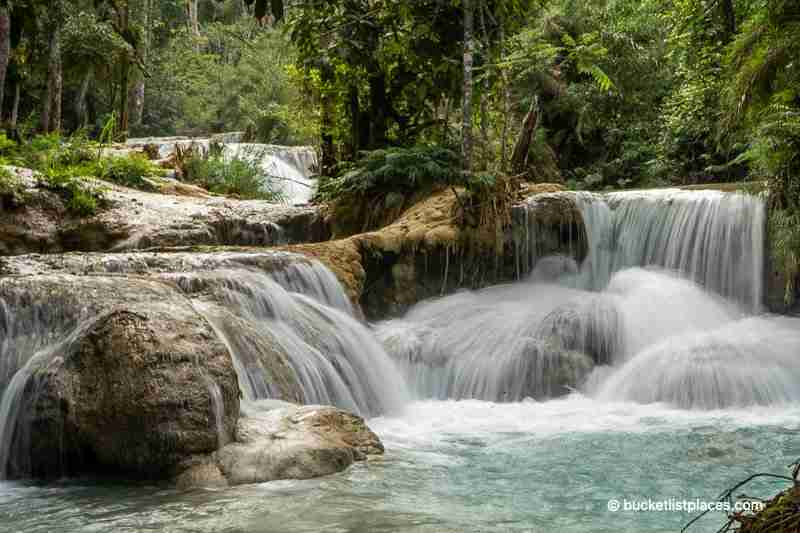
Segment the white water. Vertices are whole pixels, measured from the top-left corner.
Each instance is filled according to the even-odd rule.
[[[738,302],[756,312],[760,308],[763,297],[765,222],[765,206],[762,198],[743,194],[732,194],[715,191],[668,190],[621,192],[601,196],[580,192],[577,197],[588,233],[589,255],[581,270],[579,285],[597,290],[606,286],[614,272],[631,267],[653,265],[676,271],[715,292]]]
[[[317,161],[316,151],[311,147],[293,147],[247,143],[229,143],[224,145],[228,155],[257,160],[262,169],[272,182],[272,187],[281,193],[288,204],[295,205],[306,204],[311,200],[316,186],[316,180],[311,177],[316,173]]]
[[[366,327],[352,316],[352,307],[337,280],[326,268],[316,264],[294,264],[285,271],[271,275],[245,269],[168,275],[193,298],[194,306],[209,322],[231,353],[245,400],[282,397],[275,374],[282,360],[288,364],[290,375],[299,385],[301,397],[295,399],[307,404],[333,404],[363,415],[376,414],[399,409],[408,399],[406,388],[394,364]]]
[[[531,258],[531,277],[520,283],[458,294],[419,304],[402,318],[367,327],[356,319],[346,295],[329,270],[300,262],[270,274],[241,269],[171,275],[231,349],[245,401],[279,396],[280,386],[265,363],[277,349],[301,384],[303,401],[337,404],[374,417],[368,422],[387,446],[386,458],[354,467],[345,473],[317,480],[279,482],[212,492],[182,493],[125,487],[63,486],[46,489],[0,484],[0,522],[25,531],[153,530],[190,531],[402,531],[415,532],[600,531],[607,532],[676,531],[693,516],[687,513],[608,513],[608,499],[714,499],[721,491],[757,471],[783,474],[800,453],[796,440],[800,407],[800,320],[759,314],[763,255],[763,201],[754,198],[708,193],[667,192],[579,196],[588,225],[590,256],[582,266],[561,258]],[[11,353],[21,361],[10,366],[0,356],[0,376],[14,374],[41,343],[26,348],[25,334],[3,337],[4,357]],[[772,481],[747,487],[748,494],[767,497],[784,487]],[[720,514],[707,517],[696,531],[715,531],[726,520]],[[5,317],[16,316],[26,302],[5,302]],[[243,408],[262,408],[267,404],[244,401]]]
[[[540,258],[526,282],[455,295],[416,305],[401,319],[380,324],[376,332],[401,367],[418,398],[507,401],[558,396],[578,388],[602,401],[666,402],[682,408],[706,409],[800,402],[800,320],[750,316],[759,311],[763,280],[764,200],[746,195],[669,190],[598,195],[578,194],[578,201],[587,225],[589,255],[580,267],[563,258]]]

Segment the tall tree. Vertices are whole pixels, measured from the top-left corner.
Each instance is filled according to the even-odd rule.
[[[47,83],[43,100],[43,106],[41,120],[41,129],[46,132],[59,131],[61,127],[63,77],[61,51],[61,23],[58,16],[50,18],[52,24],[49,37],[47,69]]]
[[[463,99],[462,110],[463,114],[462,127],[462,153],[465,170],[470,171],[472,164],[473,136],[472,117],[473,79],[474,39],[474,0],[462,0],[463,4],[464,33],[463,42]]]
[[[2,118],[2,113],[4,101],[6,80],[6,75],[10,59],[11,45],[11,21],[10,10],[7,4],[1,4],[0,7],[0,121]]]
[[[141,38],[139,44],[139,53],[142,63],[147,64],[151,42],[151,13],[152,9],[151,0],[142,0],[136,11],[137,24],[141,30]],[[145,73],[139,68],[135,74],[135,82],[132,84],[129,97],[129,108],[130,120],[133,125],[140,125],[142,121],[143,112],[145,101]]]

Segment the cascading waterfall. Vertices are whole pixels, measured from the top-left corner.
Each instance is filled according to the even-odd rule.
[[[79,336],[89,328],[94,321],[80,307],[60,300],[33,301],[27,293],[12,290],[6,291],[0,279],[0,479],[7,479],[10,470],[24,472],[28,470],[25,465],[19,463],[26,460],[27,454],[17,452],[29,448],[27,432],[29,413],[29,408],[26,404],[25,394],[37,372],[68,353]]]
[[[639,266],[657,266],[676,271],[715,292],[740,303],[751,310],[758,310],[763,298],[765,207],[763,199],[750,195],[725,193],[717,191],[668,190],[623,192],[600,195],[579,192],[577,199],[588,233],[589,255],[581,270],[578,285],[599,291],[607,286],[613,274],[622,269]]]
[[[581,266],[563,257],[536,257],[535,234],[528,235],[529,258],[517,258],[532,272],[526,282],[456,295],[417,305],[403,318],[379,324],[378,335],[401,366],[417,397],[498,400],[549,397],[580,388],[600,399],[645,402],[666,402],[680,407],[705,409],[800,401],[800,363],[794,360],[800,351],[800,320],[748,317],[762,308],[765,208],[762,198],[708,191],[661,190],[600,195],[579,192],[576,198],[585,221],[589,254]]]
[[[317,163],[316,151],[311,147],[295,147],[246,143],[230,143],[225,145],[226,154],[256,159],[263,170],[273,181],[273,187],[281,193],[289,204],[303,204],[308,203],[313,195],[315,187],[315,181],[312,177],[316,171]]]
[[[166,158],[180,147],[196,146],[203,150],[208,150],[212,143],[219,143],[223,146],[225,155],[242,157],[256,161],[271,180],[270,188],[280,192],[287,203],[297,205],[308,203],[313,195],[317,181],[313,177],[316,173],[318,164],[316,150],[310,146],[288,146],[240,142],[241,134],[235,133],[227,135],[219,135],[212,138],[195,138],[175,137],[153,138],[131,138],[126,143],[132,146],[157,145],[159,158]]]
[[[143,272],[182,291],[196,311],[206,319],[231,354],[247,408],[260,409],[276,398],[305,403],[333,404],[367,416],[396,412],[413,396],[417,398],[517,401],[527,398],[544,399],[577,390],[603,401],[664,402],[684,408],[708,409],[800,401],[800,320],[753,315],[761,308],[764,206],[760,198],[705,192],[659,191],[576,196],[587,225],[589,254],[581,266],[561,257],[530,257],[531,274],[525,281],[472,292],[466,291],[416,305],[404,317],[368,327],[359,321],[343,289],[333,274],[317,262],[282,260],[267,272],[242,256],[235,260],[199,258],[181,263],[177,272],[144,262],[107,262],[98,271]],[[14,446],[24,446],[25,411],[21,400],[37,371],[58,358],[97,316],[74,295],[71,302],[36,302],[23,292],[0,291],[0,478],[14,461]],[[214,423],[219,431],[224,415],[218,385],[208,380]]]
[[[209,323],[230,352],[246,408],[261,409],[255,402],[276,398],[311,404],[332,404],[366,416],[372,416],[396,410],[408,401],[406,386],[396,366],[368,328],[355,318],[352,305],[335,276],[320,264],[301,261],[283,264],[269,274],[241,263],[203,266],[200,260],[182,266],[199,270],[189,273],[149,273],[184,292],[194,307]],[[9,284],[8,291],[0,279],[0,479],[8,478],[10,465],[14,473],[30,471],[25,466],[16,464],[29,456],[27,438],[31,408],[37,397],[35,380],[38,372],[52,363],[63,361],[74,345],[105,314],[81,302],[80,293],[72,299],[34,300],[29,292]],[[212,420],[220,445],[224,444],[224,408],[219,386],[209,376],[206,383],[211,403]],[[102,264],[104,268],[116,271],[148,271],[146,264],[133,262],[126,265],[112,261]]]
[[[273,276],[244,269],[168,275],[194,300],[195,308],[207,319],[231,352],[245,401],[289,396],[303,403],[336,405],[361,414],[372,415],[398,409],[406,400],[405,385],[393,362],[368,329],[352,316],[352,307],[337,280],[326,268],[316,265],[292,265],[289,270]],[[279,378],[282,361],[286,366],[284,389]],[[291,382],[296,380],[300,387],[293,396]]]

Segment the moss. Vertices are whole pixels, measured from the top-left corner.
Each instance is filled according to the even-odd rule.
[[[766,502],[766,507],[754,515],[733,515],[731,526],[738,527],[735,531],[742,533],[795,533],[800,531],[800,487],[796,486],[779,494],[771,500]]]

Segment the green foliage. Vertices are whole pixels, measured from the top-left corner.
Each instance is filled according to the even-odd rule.
[[[230,156],[225,155],[221,148],[212,145],[208,151],[191,145],[181,157],[181,174],[184,181],[198,185],[213,193],[245,199],[258,199],[276,202],[283,201],[281,193],[274,185],[275,179],[264,172],[259,163],[263,156],[258,150],[248,151],[240,155]]]
[[[321,179],[318,186],[317,194],[319,199],[326,200],[374,197],[392,192],[411,193],[422,190],[429,190],[437,186],[448,186],[461,185],[465,183],[460,156],[451,150],[434,146],[418,146],[410,148],[390,148],[365,152],[361,158],[352,164],[346,165],[339,177]]]
[[[775,209],[771,211],[770,222],[770,240],[772,248],[771,253],[776,266],[783,272],[786,281],[784,298],[787,306],[791,306],[794,302],[796,290],[796,283],[800,276],[800,212],[792,210],[779,210]]]
[[[25,201],[24,189],[18,178],[7,168],[0,167],[0,208],[4,209],[11,208],[15,208],[24,205]],[[0,139],[1,144],[3,139]]]
[[[144,190],[153,190],[152,182],[146,179],[163,175],[163,171],[141,154],[132,154],[127,156],[119,157],[112,156],[101,159],[97,163],[96,172],[90,175],[128,187]]]
[[[84,178],[76,165],[67,167],[53,167],[45,169],[40,178],[40,186],[55,192],[61,196],[68,211],[72,214],[79,217],[86,217],[94,215],[104,202],[104,190],[97,184]]]
[[[200,51],[195,48],[193,36],[181,31],[154,58],[154,74],[150,87],[149,105],[145,109],[145,120],[149,125],[136,131],[142,134],[184,133],[203,134],[210,132],[241,130],[247,131],[252,141],[286,144],[312,143],[317,130],[315,120],[297,86],[291,66],[295,60],[295,51],[282,32],[261,26],[247,17],[232,24],[216,22],[206,26]]]
[[[510,77],[514,91],[520,102],[516,109],[519,115],[527,110],[534,95],[538,98],[540,113],[538,134],[531,148],[532,174],[540,180],[559,180],[561,175],[574,188],[599,189],[649,186],[663,181],[663,166],[659,164],[659,108],[672,86],[673,74],[666,59],[665,41],[667,29],[660,17],[660,1],[654,0],[636,3],[620,0],[599,3],[558,0],[548,3],[546,8],[532,13],[526,27],[511,39],[500,66]]]

